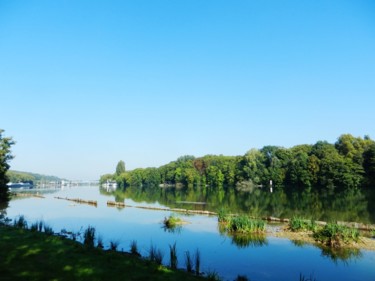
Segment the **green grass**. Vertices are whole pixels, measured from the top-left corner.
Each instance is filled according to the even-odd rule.
[[[175,280],[204,280],[204,278],[189,274],[183,271],[175,271],[129,254],[112,251],[106,251],[93,247],[86,247],[80,243],[61,237],[38,232],[33,232],[23,228],[17,228],[6,226],[0,226],[0,269],[2,281],[15,280],[57,280],[61,281],[68,280],[151,280],[161,281],[164,280],[168,281]]]
[[[335,223],[329,223],[322,228],[314,232],[314,237],[317,241],[321,242],[326,245],[332,247],[339,247],[344,244],[348,244],[352,242],[357,242],[359,239],[359,232],[357,229],[351,228]]]
[[[317,230],[317,226],[314,220],[308,220],[298,217],[293,217],[289,222],[289,229],[294,232],[307,231],[315,231]]]
[[[251,219],[249,217],[245,216],[236,216],[231,218],[226,229],[230,232],[245,233],[264,232],[266,228],[266,225],[264,221]]]

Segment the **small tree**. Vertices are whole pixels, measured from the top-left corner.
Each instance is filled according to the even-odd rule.
[[[6,175],[6,173],[10,167],[8,163],[13,157],[11,154],[11,149],[10,151],[11,146],[15,143],[12,139],[13,138],[5,138],[1,136],[4,131],[0,129],[0,202],[9,200],[8,199],[8,186],[7,188],[8,179]]]
[[[119,161],[116,167],[116,175],[118,176],[125,172],[126,171],[125,169],[125,165],[124,161],[120,160],[122,161]]]

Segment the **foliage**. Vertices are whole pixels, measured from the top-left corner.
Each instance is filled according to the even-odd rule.
[[[11,139],[13,138],[3,137],[2,135],[4,131],[0,128],[0,202],[5,201],[9,199],[8,189],[7,184],[9,180],[8,179],[7,172],[10,168],[9,161],[13,159],[13,155],[11,153],[11,146],[15,144],[15,142]]]
[[[195,257],[195,269],[196,275],[200,275],[200,271],[201,259],[201,254],[199,249],[197,247],[195,254],[194,259]]]
[[[260,149],[251,149],[242,156],[207,155],[202,157],[184,156],[158,168],[135,169],[130,172],[118,167],[114,175],[103,175],[100,181],[102,182],[106,179],[113,179],[117,181],[119,186],[123,188],[131,186],[150,188],[156,186],[162,185],[170,187],[203,188],[210,187],[220,190],[224,187],[250,192],[255,192],[258,188],[269,187],[272,179],[273,189],[296,190],[301,191],[305,190],[324,191],[333,194],[334,192],[355,189],[361,189],[375,184],[375,142],[368,137],[354,137],[349,134],[343,134],[338,139],[336,143],[332,144],[325,141],[319,141],[312,145],[303,144],[288,148],[276,146],[265,146]]]
[[[123,173],[125,173],[125,162],[121,160],[120,160],[117,165],[116,168],[116,175],[118,176],[122,174]]]
[[[340,247],[343,243],[347,244],[351,242],[357,242],[359,239],[359,231],[356,229],[337,224],[338,223],[329,223],[321,229],[314,232],[314,238],[328,246],[333,247]]]

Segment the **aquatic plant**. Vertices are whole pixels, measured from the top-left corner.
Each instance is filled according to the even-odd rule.
[[[245,216],[237,216],[231,218],[227,227],[228,231],[233,232],[249,233],[254,232],[264,232],[266,227],[266,225],[264,221],[251,219],[249,217]]]
[[[316,240],[321,242],[331,247],[339,247],[343,243],[347,244],[351,242],[357,242],[359,238],[359,231],[356,229],[334,223],[329,223],[322,228],[322,229],[315,231],[313,235]]]
[[[315,221],[313,220],[309,220],[311,221],[298,217],[295,217],[291,218],[288,225],[290,230],[294,232],[305,231],[316,231],[317,229],[317,225]]]
[[[19,218],[14,220],[14,227],[25,229],[26,229],[28,225],[26,220],[24,216],[22,215],[20,216],[19,217]]]
[[[132,240],[130,244],[130,253],[133,255],[140,256],[140,254],[138,250],[137,240],[136,242],[136,240]]]
[[[161,250],[156,248],[157,247],[152,244],[151,244],[149,252],[149,260],[156,263],[156,264],[161,265],[163,260],[164,254]]]
[[[201,257],[200,250],[197,248],[194,256],[195,260],[195,271],[196,275],[200,275],[200,271]]]
[[[167,219],[166,217],[163,222],[165,227],[168,228],[173,228],[177,226],[182,224],[182,222],[183,222],[181,218],[174,215],[170,215]]]
[[[218,217],[218,221],[221,222],[226,223],[224,222],[229,222],[230,218],[230,216],[228,212],[225,208],[220,208],[218,212],[217,213]]]
[[[192,272],[193,270],[193,263],[192,256],[191,256],[189,251],[186,251],[185,254],[185,260],[186,268],[188,272]]]
[[[174,246],[170,245],[169,244],[170,252],[170,267],[173,269],[177,269],[178,261],[177,255],[176,242],[172,245]]]
[[[88,226],[88,227],[84,232],[84,240],[83,244],[86,246],[90,247],[94,247],[95,235],[95,228],[90,226]]]

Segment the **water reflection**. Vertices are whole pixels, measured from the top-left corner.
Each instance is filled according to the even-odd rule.
[[[362,258],[362,254],[359,249],[349,248],[331,248],[318,246],[321,248],[322,252],[322,256],[326,257],[330,259],[336,263],[340,261],[345,262],[351,261]]]
[[[127,197],[136,202],[142,202],[150,204],[157,203],[173,208],[182,208],[196,210],[201,210],[216,211],[222,208],[234,213],[245,213],[257,217],[265,217],[272,216],[282,218],[289,218],[296,215],[317,220],[330,221],[346,221],[368,223],[375,223],[375,211],[369,203],[371,197],[364,194],[359,190],[350,190],[336,194],[320,194],[315,191],[307,190],[299,193],[295,192],[286,193],[283,189],[276,190],[272,193],[261,189],[257,189],[251,192],[246,192],[238,191],[233,188],[220,188],[216,189],[212,188],[183,189],[167,188],[146,188],[130,187],[123,191],[119,190],[111,192],[101,189],[101,194],[114,196],[116,201],[123,202]],[[204,202],[207,204],[195,204],[192,202]]]
[[[266,235],[258,234],[246,234],[248,235],[242,234],[231,234],[229,235],[232,239],[232,244],[236,245],[239,248],[255,247],[259,247],[268,245],[268,242],[266,238]]]

